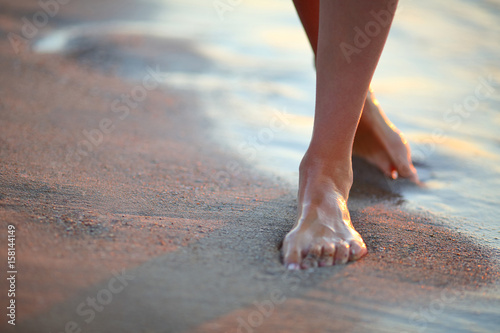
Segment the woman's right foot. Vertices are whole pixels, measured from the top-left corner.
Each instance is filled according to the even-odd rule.
[[[347,205],[347,198],[352,182],[352,174],[350,157],[343,160],[329,161],[311,158],[307,153],[301,164],[300,171],[298,205],[298,217],[295,226],[286,236],[283,243],[284,264],[289,269],[304,269],[345,263],[359,259],[367,253],[366,246],[358,232],[353,227]]]
[[[411,160],[410,147],[402,132],[395,127],[385,114],[371,91],[369,90],[355,136],[353,148],[353,154],[363,158],[375,166],[387,176],[394,179],[400,176],[411,180],[418,184],[418,178],[416,170],[413,165]]]

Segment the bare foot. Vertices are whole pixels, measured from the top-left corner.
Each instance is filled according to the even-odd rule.
[[[365,103],[354,141],[353,154],[358,155],[377,167],[387,176],[394,179],[400,176],[411,180],[418,183],[418,178],[417,173],[411,161],[410,149],[409,145],[402,132],[395,127],[385,115],[378,102],[371,91],[369,91]]]
[[[347,198],[352,182],[352,172],[350,160],[340,163],[341,167],[334,170],[330,168],[326,169],[322,163],[309,158],[307,154],[301,164],[300,171],[298,206],[298,219],[294,227],[287,235],[284,240],[283,246],[284,264],[289,269],[304,269],[345,263],[359,259],[367,253],[366,246],[358,232],[353,228],[347,206]]]
[[[347,206],[347,200],[352,181],[352,171],[350,161],[328,161],[328,165],[336,167],[326,168],[324,159],[312,158],[308,152],[301,164],[299,185],[298,210],[298,218],[294,227],[286,236],[283,245],[284,262],[288,269],[303,269],[341,264],[360,259],[367,253],[366,246],[358,232],[353,227]],[[379,168],[383,173],[392,178],[404,177],[418,183],[418,177],[415,169],[411,161],[410,148],[407,141],[401,132],[390,121],[386,116],[371,91],[369,91],[365,103],[360,121],[356,133],[353,146],[353,152]]]

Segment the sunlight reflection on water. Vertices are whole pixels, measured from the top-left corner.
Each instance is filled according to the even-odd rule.
[[[411,144],[421,177],[428,185],[421,189],[406,189],[403,193],[410,209],[427,210],[446,216],[452,226],[471,233],[489,245],[500,249],[500,190],[500,140],[498,136],[500,121],[500,71],[498,65],[500,53],[500,26],[497,22],[500,15],[500,3],[496,1],[422,1],[402,0],[388,41],[373,81],[373,87],[379,100],[390,118],[405,133]],[[260,168],[278,175],[295,186],[299,161],[307,146],[311,131],[314,103],[315,78],[312,53],[292,5],[289,0],[234,2],[234,6],[220,15],[210,2],[187,0],[149,1],[165,5],[165,10],[159,10],[149,22],[111,22],[57,31],[40,40],[36,47],[37,51],[54,52],[62,51],[70,39],[83,34],[132,34],[189,40],[195,44],[198,52],[216,65],[203,71],[169,70],[166,84],[182,89],[195,90],[203,100],[204,106],[216,125],[216,135],[222,144],[237,151],[256,138],[262,129],[267,128],[275,110],[289,114],[286,128],[273,134],[272,140],[258,144],[256,158],[248,161]],[[491,93],[485,98],[477,98],[476,91],[482,84]]]

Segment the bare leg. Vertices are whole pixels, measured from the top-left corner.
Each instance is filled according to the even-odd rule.
[[[339,48],[342,42],[353,44],[356,27],[364,28],[367,22],[374,20],[370,15],[371,10],[377,11],[387,8],[388,0],[361,0],[355,1],[333,0],[320,0],[319,25],[317,49],[317,78],[315,116],[313,133],[310,145],[300,165],[298,204],[298,218],[294,227],[286,236],[283,244],[284,262],[288,268],[295,269],[344,263],[361,258],[367,251],[364,242],[352,225],[347,207],[347,201],[352,182],[352,167],[351,162],[354,138],[370,83],[389,31],[389,26],[381,27],[380,33],[358,54],[352,57],[349,64]]]
[[[382,110],[371,91],[370,90],[365,101],[359,125],[355,137],[353,154],[357,155],[366,159],[367,161],[376,166],[388,177],[393,178],[400,176],[410,179],[415,182],[418,182],[417,173],[411,161],[410,148],[402,133],[391,123]],[[293,0],[309,40],[314,53],[317,54],[317,50],[319,23],[319,0]],[[374,16],[370,18],[374,21]],[[363,29],[364,25],[359,27]],[[388,9],[386,7],[380,9]]]

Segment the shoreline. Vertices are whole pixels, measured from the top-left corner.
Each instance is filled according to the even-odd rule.
[[[295,194],[232,154],[215,145],[209,130],[211,122],[194,94],[164,86],[148,90],[141,81],[126,81],[112,73],[93,71],[75,57],[27,53],[16,56],[11,53],[7,40],[1,39],[0,59],[3,68],[1,136],[0,197],[1,237],[6,237],[7,223],[16,224],[17,258],[19,265],[17,299],[19,303],[16,332],[45,329],[64,330],[67,323],[74,322],[85,331],[114,331],[163,330],[207,332],[242,328],[266,331],[320,331],[331,329],[415,330],[423,327],[443,330],[450,325],[457,329],[464,320],[484,328],[495,327],[500,309],[479,304],[496,304],[500,300],[498,254],[474,243],[466,237],[444,227],[438,219],[404,212],[398,205],[399,198],[373,168],[360,161],[356,162],[356,178],[349,203],[353,221],[367,243],[369,254],[362,260],[345,266],[320,269],[310,272],[287,272],[280,263],[279,244],[295,220]],[[127,105],[115,103],[142,85],[147,96],[120,121],[109,123],[112,115],[124,115],[111,108]],[[75,314],[75,310],[89,297],[99,298],[99,294],[113,296],[103,312],[95,311],[95,316]],[[67,151],[74,151],[83,139],[100,143],[81,151],[87,153],[77,165],[67,164]],[[218,182],[216,175],[233,161],[238,161],[243,171],[226,182]],[[121,272],[131,277],[119,292],[113,280]],[[158,44],[144,37],[131,41],[131,48]],[[190,48],[174,43],[165,47],[188,53]],[[9,25],[0,19],[0,29],[8,31]],[[6,290],[6,281],[1,281],[0,290]],[[251,318],[262,318],[260,325]]]

